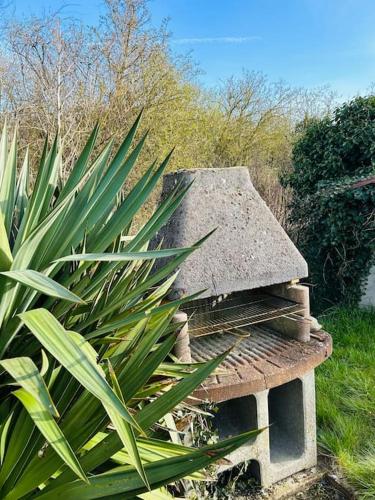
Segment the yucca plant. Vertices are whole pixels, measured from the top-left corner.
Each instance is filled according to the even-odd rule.
[[[141,151],[146,135],[133,147],[132,143],[139,123],[140,116],[114,154],[111,141],[93,158],[98,130],[96,126],[65,182],[61,182],[62,160],[58,137],[50,147],[46,141],[32,190],[30,184],[30,169],[27,151],[19,170],[16,132],[9,147],[5,125],[0,145],[0,373],[1,380],[0,413],[0,497],[5,500],[28,498],[54,499],[63,497],[71,499],[157,497],[147,491],[158,489],[158,495],[167,495],[158,488],[186,476],[201,479],[195,472],[230,452],[255,434],[250,433],[198,450],[174,444],[158,438],[156,425],[192,392],[221,362],[224,355],[205,364],[190,366],[175,364],[168,357],[176,337],[172,316],[181,304],[192,296],[171,303],[164,300],[174,278],[173,271],[201,242],[190,248],[147,251],[148,243],[177,207],[187,190],[177,187],[136,234],[130,235],[132,219],[149,196],[167,166],[170,154],[158,167],[154,162],[137,183],[124,195],[124,185]],[[152,273],[154,259],[169,257],[166,265]]]

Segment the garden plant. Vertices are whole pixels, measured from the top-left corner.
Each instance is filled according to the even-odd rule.
[[[178,325],[171,323],[171,318],[181,304],[192,297],[169,302],[164,299],[175,277],[175,268],[203,242],[184,249],[148,250],[148,244],[177,207],[187,191],[177,187],[135,235],[130,234],[132,219],[148,198],[167,166],[170,155],[158,166],[154,162],[134,186],[123,189],[145,142],[146,134],[133,146],[133,141],[139,122],[139,116],[117,151],[113,152],[111,141],[98,151],[96,125],[66,180],[62,181],[63,161],[58,136],[51,145],[46,141],[34,180],[26,151],[19,165],[16,131],[9,147],[7,127],[3,130],[0,146],[0,451],[0,496],[3,500],[40,499],[144,498],[163,498],[168,492],[160,487],[186,476],[198,480],[205,477],[198,471],[231,451],[256,434],[251,432],[199,449],[190,448],[164,440],[158,423],[190,394],[221,362],[225,354],[205,364],[189,365],[174,363],[169,354],[175,341]],[[154,260],[169,257],[164,266],[153,272]]]
[[[301,127],[300,134],[293,151],[293,169],[283,179],[284,184],[293,189],[291,201],[290,221],[295,230],[294,239],[309,265],[310,280],[313,285],[312,294],[316,310],[323,309],[334,304],[345,303],[358,303],[370,268],[374,262],[375,214],[375,184],[363,182],[375,174],[375,96],[357,98],[338,107],[333,115],[320,119],[307,120]]]

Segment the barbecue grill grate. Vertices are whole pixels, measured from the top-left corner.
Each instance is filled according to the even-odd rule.
[[[231,369],[242,367],[261,361],[267,361],[275,356],[286,355],[296,343],[295,340],[286,338],[271,329],[263,327],[259,326],[253,326],[249,330],[250,336],[243,339],[239,345],[231,351],[221,365],[222,368]],[[198,340],[192,339],[191,344],[190,343],[193,360],[197,362],[204,362],[220,355],[234,347],[238,339],[228,331],[227,334],[220,334],[214,337],[216,338],[208,337]]]
[[[189,333],[191,337],[198,337],[228,331],[282,317],[293,313],[297,313],[304,310],[304,306],[296,302],[283,298],[269,294],[257,292],[248,294],[244,293],[239,293],[222,300],[212,298],[199,300],[184,307],[184,311],[188,314],[189,328]]]

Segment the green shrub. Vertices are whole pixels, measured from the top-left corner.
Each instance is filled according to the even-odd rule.
[[[62,160],[57,137],[50,148],[46,142],[33,190],[29,192],[29,165],[27,152],[17,180],[17,141],[16,134],[8,151],[6,126],[0,142],[0,437],[0,499],[11,500],[35,498],[48,499],[137,498],[155,498],[146,492],[191,474],[226,454],[251,437],[251,433],[197,450],[156,439],[155,425],[180,403],[218,366],[226,355],[197,366],[172,365],[165,360],[174,344],[176,325],[170,324],[171,317],[183,301],[167,302],[163,301],[174,278],[173,271],[200,243],[191,248],[147,251],[148,242],[174,211],[185,194],[177,188],[134,236],[129,233],[132,219],[150,194],[167,165],[169,157],[157,167],[153,164],[126,196],[122,195],[124,184],[142,149],[145,137],[131,148],[139,118],[117,151],[112,156],[112,142],[105,145],[96,159],[90,160],[99,129],[95,128],[65,183],[61,182]],[[167,256],[172,258],[165,266],[152,273],[153,259]]]
[[[358,302],[362,287],[374,258],[374,249],[375,191],[374,184],[356,187],[356,181],[375,175],[375,97],[356,99],[339,107],[332,117],[309,121],[301,126],[300,136],[294,147],[293,154],[293,170],[282,179],[283,184],[293,188],[293,196],[290,208],[291,222],[295,229],[294,238],[309,265],[311,283],[314,285],[312,294],[316,307],[321,308],[338,302]]]

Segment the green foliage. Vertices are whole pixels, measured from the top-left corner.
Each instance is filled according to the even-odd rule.
[[[375,187],[372,183],[361,187],[355,186],[356,182],[375,174],[375,97],[355,98],[352,102],[343,105],[336,110],[333,117],[308,121],[301,128],[301,135],[293,149],[293,170],[283,178],[283,183],[293,189],[290,218],[295,228],[295,239],[309,265],[311,282],[317,286],[312,289],[316,307],[321,308],[333,303],[343,302],[358,302],[362,287],[374,258]]]
[[[325,327],[333,336],[334,350],[331,358],[321,365],[317,371],[317,408],[319,444],[335,458],[347,478],[357,491],[358,498],[371,499],[375,497],[375,428],[374,424],[375,406],[375,368],[374,364],[375,354],[374,336],[375,326],[375,310],[335,309],[319,319]]]
[[[251,432],[198,450],[157,440],[155,426],[190,394],[222,362],[226,353],[204,365],[175,365],[167,359],[175,340],[177,326],[170,322],[179,305],[192,297],[173,302],[164,300],[175,277],[174,269],[205,240],[185,249],[148,250],[148,244],[178,206],[186,191],[175,190],[151,216],[136,234],[130,234],[133,218],[151,194],[168,164],[170,155],[158,167],[153,163],[135,185],[123,191],[145,141],[145,135],[133,146],[140,116],[115,152],[110,141],[95,157],[98,126],[94,129],[65,182],[59,177],[63,169],[62,154],[57,136],[50,147],[46,140],[33,188],[29,185],[30,167],[27,153],[17,179],[18,149],[16,133],[9,148],[7,129],[5,125],[0,144],[0,407],[0,497],[5,500],[40,498],[135,498],[185,476],[190,475],[230,452],[257,433]],[[154,259],[170,257],[165,266],[152,273]],[[164,491],[158,491],[162,499],[168,494]]]

